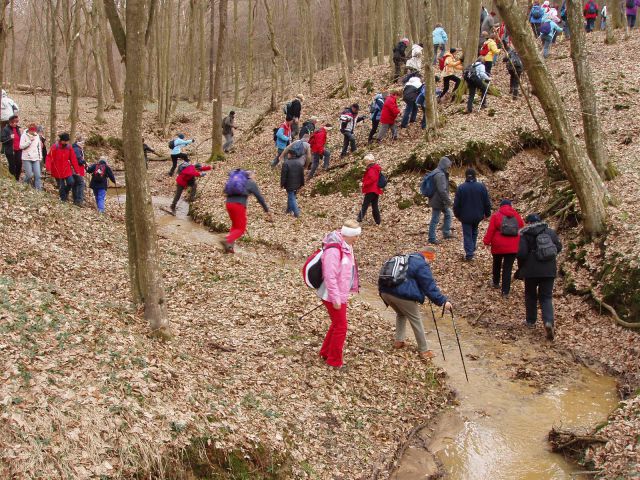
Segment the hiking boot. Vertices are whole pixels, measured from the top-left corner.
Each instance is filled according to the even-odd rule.
[[[553,341],[555,336],[554,332],[554,328],[552,324],[546,322],[544,327],[546,332],[546,338],[551,341]]]
[[[175,216],[176,214],[176,206],[170,206],[170,208],[171,214]]]
[[[508,300],[509,298],[509,293],[502,292],[502,294],[501,294],[503,299]]]
[[[535,323],[531,323],[527,321],[525,321],[525,326],[530,329],[535,329]]]
[[[500,287],[500,284],[498,283],[492,283],[492,288],[497,289],[501,288]]]
[[[472,262],[474,259],[474,257],[472,256],[465,256],[464,259],[465,262]]]
[[[421,352],[419,352],[419,356],[423,359],[425,360],[429,360],[433,359],[436,355],[433,351],[429,350]]]
[[[431,244],[438,245],[442,242],[438,240],[429,240],[428,243]]]
[[[396,349],[401,349],[405,347],[406,343],[403,341],[394,341],[393,348]]]

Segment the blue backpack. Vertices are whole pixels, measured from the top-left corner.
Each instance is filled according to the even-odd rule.
[[[425,85],[423,84],[418,95],[416,99],[416,104],[420,106],[425,106]]]
[[[543,22],[539,30],[541,35],[550,35],[552,30],[550,22]]]
[[[532,7],[531,14],[531,18],[535,20],[539,20],[543,18],[544,12],[543,8],[539,5],[535,5]]]
[[[437,173],[437,169],[435,169],[423,177],[420,187],[420,193],[424,196],[430,198],[435,195],[435,177]]]
[[[248,172],[240,169],[237,169],[230,172],[229,177],[225,185],[224,189],[224,193],[229,196],[240,195],[246,195],[246,186],[249,179]]]

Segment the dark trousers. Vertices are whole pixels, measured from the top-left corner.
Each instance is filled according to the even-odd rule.
[[[414,100],[414,102],[407,102],[403,113],[403,117],[401,123],[400,128],[407,128],[409,123],[415,122],[417,118],[418,108],[417,104]]]
[[[365,194],[363,201],[362,207],[357,219],[360,223],[365,217],[368,209],[371,204],[373,217],[376,224],[379,225],[381,224],[381,220],[378,202],[379,200],[379,195],[373,192]]]
[[[22,150],[15,151],[13,150],[9,151],[8,148],[5,153],[8,163],[9,172],[17,181],[20,177],[22,169]]]
[[[394,81],[397,81],[404,72],[405,64],[405,60],[394,60]]]
[[[72,190],[72,196],[74,204],[80,206],[84,203],[85,184],[84,177],[79,175],[73,175],[74,182]]]
[[[512,268],[517,254],[493,254],[493,264],[492,277],[494,285],[500,285],[501,276],[502,278],[502,293],[507,294],[510,292]]]
[[[68,196],[74,185],[74,176],[70,176],[62,179],[57,179],[58,186],[59,190],[59,194],[61,201],[65,202],[68,201]]]
[[[513,98],[517,98],[519,94],[520,81],[520,77],[518,73],[516,72],[509,72],[510,78],[510,94],[511,94]]]
[[[493,65],[493,61],[484,61],[485,70],[488,76],[489,74],[490,76]]]
[[[341,153],[341,156],[346,156],[350,146],[351,154],[357,150],[357,146],[354,132],[348,132],[344,131],[346,132],[342,132],[344,137],[343,146]]]
[[[452,81],[456,84],[452,92],[453,95],[458,88],[460,83],[460,79],[457,76],[453,75],[448,75],[443,78],[443,89],[440,95],[439,96],[441,99],[447,93],[449,89],[450,83]]]
[[[182,195],[182,194],[186,188],[176,183],[176,190],[173,201],[171,205],[171,210],[175,210],[176,206]],[[187,201],[191,202],[195,200],[196,192],[196,183],[195,179],[191,179],[188,184],[188,187],[190,187],[190,194]]]
[[[174,154],[171,155],[172,166],[169,172],[169,176],[173,175],[177,167],[177,163],[178,159],[187,160],[188,160],[188,155],[183,153],[179,153],[181,154],[172,155]]]
[[[380,119],[372,119],[372,123],[368,138],[368,143],[372,143],[374,137],[378,129]]]
[[[588,32],[588,33],[593,31],[595,27],[595,18],[588,18],[590,19],[586,19],[586,32]]]
[[[467,110],[470,114],[473,110],[473,102],[477,89],[481,94],[484,99],[482,102],[481,107],[482,108],[486,107],[486,97],[485,93],[487,89],[487,85],[483,82],[473,83],[475,82],[468,82],[469,94],[467,105]]]
[[[468,259],[473,259],[476,249],[478,233],[478,228],[479,222],[474,224],[466,223],[462,223],[463,240],[463,244],[465,252],[465,257]]]
[[[536,37],[538,37],[540,33],[540,23],[531,23],[531,26],[534,33]]]
[[[631,15],[627,14],[626,16],[627,18],[627,22],[628,26],[630,29],[634,28],[636,20],[636,15]]]
[[[525,278],[525,294],[526,320],[528,324],[532,325],[536,323],[537,317],[537,306],[539,303],[542,313],[542,319],[545,325],[549,324],[553,325],[554,321],[552,298],[554,282],[555,278]]]

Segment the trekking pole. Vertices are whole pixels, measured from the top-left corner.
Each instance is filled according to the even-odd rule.
[[[324,305],[322,303],[315,307],[311,310],[306,313],[305,313],[298,318],[299,322],[303,318],[309,315],[316,310]]]
[[[491,82],[491,79],[490,79],[485,90],[480,103],[479,109],[481,109],[484,102],[489,91],[490,86]]]
[[[451,308],[450,310],[453,328],[455,333],[456,339],[458,345],[462,363],[465,375],[467,382],[469,382],[469,380],[463,355],[455,322],[454,318],[453,309]],[[444,317],[445,308],[443,305],[443,315]]]
[[[437,334],[438,339],[443,357],[443,360],[446,360],[441,339],[438,328],[432,303],[430,301],[429,304],[432,314],[432,316]]]

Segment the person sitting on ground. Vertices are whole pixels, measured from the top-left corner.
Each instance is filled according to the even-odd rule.
[[[441,23],[437,23],[432,33],[432,37],[434,50],[433,65],[435,65],[438,63],[438,59],[442,57],[445,53],[446,45],[448,42],[448,36]]]
[[[231,172],[228,180],[225,186],[224,192],[226,196],[225,206],[232,224],[228,235],[220,242],[225,253],[232,254],[235,252],[234,248],[235,242],[243,236],[246,230],[247,224],[247,203],[249,195],[253,195],[261,206],[266,214],[267,221],[272,222],[273,218],[268,206],[255,181],[255,173],[252,171],[246,171],[238,169]]]
[[[429,199],[429,205],[432,210],[432,215],[429,227],[428,238],[430,244],[438,244],[441,242],[437,240],[436,233],[437,227],[440,221],[440,215],[444,212],[444,222],[442,228],[443,237],[446,239],[452,238],[451,230],[452,216],[452,212],[451,208],[452,204],[449,192],[449,170],[452,163],[450,159],[445,156],[440,159],[438,166],[435,170],[433,181],[434,185],[434,193]]]
[[[97,209],[100,214],[105,213],[106,200],[108,185],[108,181],[111,180],[114,185],[117,185],[116,179],[112,170],[108,164],[106,158],[102,157],[98,162],[88,166],[87,173],[92,174],[92,176],[89,187],[93,190],[95,198]]]
[[[299,138],[302,139],[306,134],[310,138],[312,137],[315,131],[318,120],[317,116],[313,116],[303,123],[299,133]]]
[[[484,82],[490,82],[491,78],[486,72],[482,57],[479,57],[473,64],[468,67],[470,73],[467,78],[465,78],[469,91],[467,105],[465,113],[469,114],[473,112],[473,103],[477,89],[481,94],[481,109],[486,108],[487,103],[488,83]]]
[[[506,299],[510,292],[512,268],[518,251],[520,235],[519,230],[524,226],[524,222],[518,213],[512,206],[512,202],[507,199],[503,199],[500,204],[499,210],[492,215],[483,242],[488,247],[490,247],[493,259],[492,278],[492,284],[493,288],[498,289],[502,284],[502,294]]]
[[[410,122],[415,122],[417,118],[418,108],[416,101],[423,83],[420,76],[413,76],[404,87],[402,95],[405,103],[405,107],[401,123],[400,128],[407,128]]]
[[[501,51],[497,46],[498,36],[496,33],[492,33],[484,44],[479,55],[483,56],[483,60],[485,68],[486,73],[491,76],[491,71],[493,66],[494,60],[494,56],[499,54]]]
[[[237,128],[235,125],[235,111],[231,110],[228,115],[223,119],[222,124],[222,133],[225,139],[225,141],[222,147],[224,153],[231,153],[234,141],[234,132]]]
[[[67,202],[69,193],[73,189],[74,181],[73,173],[80,170],[74,150],[69,144],[70,138],[69,133],[60,133],[58,142],[51,146],[47,155],[45,162],[46,169],[57,182],[61,201]]]
[[[22,171],[22,150],[20,149],[21,131],[19,124],[19,117],[14,115],[9,118],[7,123],[0,133],[0,140],[2,143],[2,151],[5,155],[7,159],[9,173],[18,181]]]
[[[205,172],[213,168],[209,165],[202,165],[198,163],[193,166],[188,159],[182,163],[178,169],[178,175],[176,179],[176,190],[170,209],[175,216],[177,204],[181,197],[184,190],[190,187],[190,194],[188,200],[189,203],[193,202],[196,198],[197,188],[196,177],[205,177]]]
[[[514,47],[508,47],[507,51],[508,55],[504,59],[508,73],[510,77],[510,94],[513,100],[517,99],[519,94],[520,78],[524,70],[523,64]]]
[[[185,140],[185,135],[181,133],[170,142],[171,152],[171,156],[172,166],[167,176],[173,176],[177,167],[178,158],[184,161],[188,161],[189,159],[188,155],[182,152],[183,148],[193,143],[196,140],[194,139]]]
[[[406,55],[406,49],[409,44],[409,39],[403,37],[393,49],[392,55],[393,54],[394,72],[393,79],[396,83],[403,74],[403,69],[408,59]]]
[[[453,211],[456,218],[461,222],[463,235],[463,246],[465,254],[465,261],[472,261],[475,255],[477,240],[479,223],[484,219],[488,219],[491,215],[491,203],[487,188],[482,182],[478,182],[476,176],[476,171],[472,168],[468,168],[465,173],[465,182],[459,185],[457,188],[454,200]]]
[[[453,102],[453,96],[457,90],[460,84],[460,80],[459,76],[463,69],[463,64],[457,54],[457,49],[451,48],[449,52],[444,56],[443,81],[443,90],[437,98],[439,103],[449,90],[450,82],[455,84],[453,91],[451,93]]]
[[[312,163],[311,168],[308,174],[307,180],[310,180],[314,175],[319,165],[320,158],[323,158],[323,169],[328,171],[331,152],[326,146],[328,132],[333,128],[331,124],[327,123],[313,134],[309,140],[312,154]]]
[[[295,218],[299,218],[300,212],[297,201],[297,192],[305,185],[305,177],[304,172],[306,164],[311,163],[311,152],[307,134],[303,138],[295,142],[287,147],[282,154],[286,159],[283,164],[281,172],[280,185],[287,193],[287,203],[286,214],[292,213]]]
[[[274,138],[277,150],[277,155],[271,163],[271,167],[274,168],[278,165],[282,153],[289,144],[291,140],[292,136],[291,123],[292,125],[292,117],[287,116],[284,122],[280,126],[274,133]]]
[[[354,153],[357,149],[357,144],[355,134],[355,129],[358,123],[362,122],[367,118],[364,116],[359,116],[359,104],[355,103],[343,110],[340,116],[340,131],[344,137],[342,150],[340,156],[341,158],[346,156],[350,146],[351,153]]]
[[[406,63],[407,70],[420,72],[422,71],[423,43],[413,44],[411,52],[411,57]]]
[[[76,139],[72,146],[80,169],[74,172],[74,184],[72,190],[72,196],[74,205],[82,207],[84,205],[85,183],[85,168],[87,164],[84,152],[84,138],[79,135]]]
[[[298,135],[299,129],[299,122],[301,117],[302,111],[302,102],[304,102],[304,98],[303,94],[298,94],[294,99],[285,106],[285,117],[291,117],[291,127],[292,137],[290,138],[294,138]]]
[[[366,216],[367,211],[370,205],[371,205],[374,220],[377,225],[381,225],[381,218],[378,204],[380,195],[382,195],[383,190],[380,186],[380,179],[382,171],[381,166],[377,163],[373,154],[367,154],[364,158],[366,169],[362,181],[362,186],[361,190],[364,196],[362,206],[357,218],[357,222],[361,223]]]
[[[5,128],[9,121],[11,117],[18,115],[19,109],[17,103],[12,99],[8,95],[4,89],[1,92],[0,119],[0,130]]]
[[[341,229],[328,233],[323,240],[323,254],[321,259],[322,265],[323,282],[316,293],[323,302],[330,316],[331,323],[320,350],[319,356],[324,359],[327,365],[339,369],[344,366],[343,351],[347,333],[347,310],[350,293],[359,291],[359,281],[353,246],[362,232],[361,227],[354,220],[346,220]]]
[[[526,225],[520,232],[519,246],[517,255],[518,263],[518,270],[516,274],[516,278],[524,279],[525,287],[526,326],[534,329],[537,318],[537,306],[539,303],[542,313],[542,318],[548,340],[554,340],[554,316],[552,299],[554,282],[557,275],[557,255],[562,251],[562,245],[555,231],[548,226],[537,214],[530,214],[525,218]]]
[[[400,111],[397,100],[400,93],[400,89],[393,89],[385,99],[382,110],[380,120],[380,126],[377,139],[379,143],[387,136],[387,132],[391,129],[392,135],[392,140],[396,140],[398,135],[396,119],[400,113]]]
[[[37,132],[37,127],[35,123],[30,123],[28,127],[22,134],[20,140],[20,148],[22,152],[22,164],[25,175],[23,180],[25,184],[30,185],[32,180],[34,181],[34,188],[37,190],[42,190],[41,173],[41,163],[43,159],[43,152],[40,137]]]
[[[436,305],[451,311],[452,305],[439,289],[434,278],[427,260],[435,261],[435,249],[431,247],[425,247],[421,251],[408,255],[408,269],[406,273],[406,279],[397,286],[385,286],[379,283],[379,292],[382,299],[387,306],[391,306],[396,313],[396,321],[395,340],[393,346],[396,350],[406,347],[406,321],[408,320],[413,330],[418,347],[419,355],[426,360],[435,357],[435,353],[428,348],[424,327],[420,312],[420,306],[427,298]]]
[[[372,123],[368,138],[368,144],[371,144],[376,133],[378,129],[384,103],[388,94],[384,93],[379,93],[375,95],[372,103],[370,105],[370,118]]]

